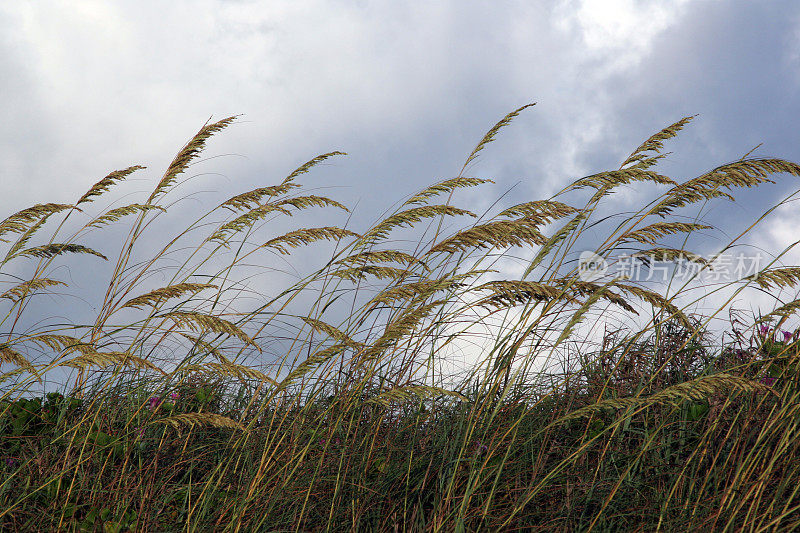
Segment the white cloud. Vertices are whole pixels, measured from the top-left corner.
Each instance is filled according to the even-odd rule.
[[[752,233],[749,240],[756,246],[771,253],[776,254],[786,251],[776,266],[785,265],[800,265],[800,247],[794,244],[799,241],[797,216],[798,202],[794,200],[779,207]],[[765,252],[764,266],[774,257],[767,257]]]
[[[650,49],[653,39],[678,21],[688,0],[652,0],[648,1],[626,0],[564,0],[559,6],[560,19],[559,26],[563,31],[579,33],[586,47],[586,52],[593,61],[602,60],[608,62],[616,70],[632,67],[644,57]]]

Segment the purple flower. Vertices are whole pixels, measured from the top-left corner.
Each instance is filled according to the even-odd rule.
[[[173,401],[178,399],[180,398],[180,394],[176,391],[174,392],[172,392],[169,396]]]
[[[760,380],[764,385],[771,386],[777,381],[777,378],[771,377],[765,377]]]
[[[150,410],[153,410],[159,406],[162,402],[163,401],[160,397],[156,396],[151,396],[148,401]]]
[[[770,330],[769,326],[763,325],[761,327],[760,325],[759,332],[760,336],[765,336],[769,334]]]
[[[792,332],[786,331],[784,330],[783,332],[784,342],[788,343],[792,338],[793,335]]]

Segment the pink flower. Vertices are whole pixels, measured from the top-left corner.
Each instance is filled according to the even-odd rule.
[[[760,336],[765,336],[769,334],[770,330],[769,326],[763,325],[761,327],[760,325],[759,332]]]
[[[150,410],[153,410],[159,406],[162,402],[163,401],[160,397],[156,396],[151,396],[148,401]]]
[[[764,385],[771,386],[776,382],[777,379],[773,377],[765,377],[760,380]]]
[[[792,338],[793,335],[792,332],[787,331],[783,331],[784,342],[788,343]]]
[[[176,391],[174,392],[172,392],[169,396],[172,401],[176,400],[180,398],[180,394]]]

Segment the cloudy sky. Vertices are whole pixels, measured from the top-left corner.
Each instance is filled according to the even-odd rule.
[[[739,157],[760,142],[760,154],[800,159],[800,132],[794,123],[800,109],[800,6],[795,2],[700,1],[422,2],[230,1],[5,3],[0,10],[0,75],[3,91],[0,167],[7,210],[40,200],[70,200],[109,170],[141,162],[157,172],[209,116],[243,115],[241,123],[213,141],[212,152],[244,155],[215,163],[214,170],[228,175],[236,189],[275,180],[313,155],[335,149],[350,153],[315,183],[336,183],[343,199],[376,200],[388,208],[387,195],[395,200],[437,179],[454,174],[481,135],[504,114],[528,102],[538,102],[486,152],[471,172],[497,178],[499,191],[520,181],[520,195],[542,195],[573,178],[617,164],[649,134],[688,114],[701,115],[674,146],[669,171],[689,174]]]
[[[488,147],[467,174],[495,179],[496,184],[464,198],[478,212],[513,186],[514,202],[545,198],[577,177],[615,167],[649,135],[686,115],[700,114],[668,148],[674,153],[659,169],[680,181],[737,159],[762,142],[755,154],[800,161],[800,5],[795,0],[751,1],[672,0],[458,1],[418,2],[303,0],[261,2],[241,0],[109,1],[53,1],[44,3],[6,2],[0,6],[0,119],[0,181],[4,192],[1,217],[38,202],[72,202],[109,171],[141,163],[149,168],[139,177],[155,181],[181,145],[209,118],[241,114],[239,122],[210,142],[207,155],[234,154],[204,162],[199,186],[219,191],[222,197],[278,182],[292,169],[318,154],[338,149],[349,153],[307,175],[301,182],[357,209],[353,220],[372,221],[399,200],[434,181],[456,175],[477,141],[502,116],[525,103],[536,102]],[[742,201],[710,211],[722,225],[753,216],[799,186],[784,176],[777,186],[742,193]],[[796,237],[800,214],[788,207],[753,238],[771,250]]]

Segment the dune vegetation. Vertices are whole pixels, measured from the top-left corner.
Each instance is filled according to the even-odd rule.
[[[746,249],[748,235],[790,196],[732,235],[724,234],[715,250],[687,248],[718,229],[697,216],[699,208],[763,185],[800,176],[800,165],[785,160],[745,157],[681,182],[656,171],[666,143],[692,120],[687,117],[649,137],[616,169],[582,177],[548,199],[536,199],[478,214],[453,204],[465,188],[488,187],[489,179],[466,176],[466,171],[498,133],[529,105],[504,116],[479,142],[457,174],[400,201],[398,208],[365,229],[333,224],[293,225],[348,208],[329,197],[305,192],[298,180],[340,152],[318,155],[277,182],[217,200],[206,212],[179,210],[192,182],[187,178],[212,137],[234,122],[235,116],[204,125],[136,203],[113,194],[123,180],[148,172],[138,165],[110,173],[72,204],[42,203],[14,213],[0,223],[0,527],[4,531],[691,531],[788,531],[800,529],[800,367],[800,340],[791,324],[800,300],[776,297],[772,310],[751,318],[729,310],[732,293],[786,294],[800,281],[800,267],[783,265],[788,249],[774,251],[758,270],[696,291],[721,255]],[[588,250],[612,267],[625,256],[646,272],[670,264],[668,285],[610,274],[588,278],[579,254]],[[613,193],[622,189],[655,191],[624,214],[607,212]],[[93,290],[75,294],[73,272]],[[676,266],[694,268],[692,276],[678,279]],[[724,335],[714,334],[721,319],[728,325]]]

